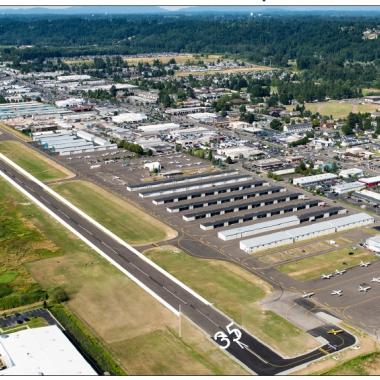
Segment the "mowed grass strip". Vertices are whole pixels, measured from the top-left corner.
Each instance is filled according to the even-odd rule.
[[[0,283],[7,286],[0,289],[13,291],[11,294],[0,294],[0,304],[4,297],[24,295],[33,290],[49,290],[61,286],[69,295],[68,308],[95,334],[129,374],[160,374],[160,367],[165,359],[164,350],[170,346],[172,352],[182,352],[177,363],[170,360],[165,365],[169,373],[188,375],[193,373],[191,368],[197,368],[196,372],[203,375],[224,374],[247,374],[240,366],[226,355],[202,333],[191,324],[186,327],[184,323],[182,339],[172,333],[178,326],[178,319],[168,310],[129,279],[48,215],[31,203],[4,180],[0,180]],[[166,338],[162,340],[158,339],[150,349],[154,354],[150,360],[146,360],[144,338],[133,340],[156,331],[163,332]],[[124,353],[131,349],[136,354],[126,357]],[[31,327],[37,327],[40,323],[31,319]],[[117,344],[118,351],[113,349],[113,343]]]
[[[29,142],[31,141],[31,137],[19,131],[11,126],[0,122],[0,130],[2,130],[12,135],[13,135],[19,139],[25,141],[25,142]]]
[[[322,375],[335,376],[351,375],[352,376],[371,376],[380,374],[380,352],[375,352],[363,355],[347,361],[339,365],[328,371],[320,374]]]
[[[273,312],[263,309],[259,303],[270,291],[269,286],[260,279],[230,263],[214,260],[206,260],[193,257],[174,247],[167,246],[149,250],[144,253],[151,259],[208,300],[230,317],[253,333],[253,334],[284,354],[288,356],[293,356],[311,349],[319,345],[312,337]]]
[[[89,182],[83,181],[69,181],[62,183],[58,183],[51,186],[55,190],[100,223],[124,240],[135,245],[152,243],[176,237],[176,232],[164,224],[150,216],[128,202]]]
[[[73,174],[69,170],[38,153],[21,142],[9,140],[10,141],[0,141],[0,153],[2,153],[17,164],[41,181],[61,180],[73,176]]]
[[[301,281],[306,281],[320,277],[324,273],[329,273],[335,271],[335,269],[342,269],[352,267],[357,265],[362,261],[374,261],[377,259],[375,255],[368,250],[361,248],[353,249],[349,247],[348,248],[344,248],[334,251],[288,263],[278,266],[277,269],[295,279]]]

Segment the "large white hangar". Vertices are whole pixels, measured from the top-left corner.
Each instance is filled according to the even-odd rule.
[[[366,213],[359,213],[344,217],[322,222],[312,224],[305,226],[278,232],[240,241],[240,249],[248,253],[251,253],[276,247],[293,243],[302,240],[310,239],[319,236],[335,233],[343,230],[366,225],[374,223],[374,218]]]
[[[218,232],[218,237],[224,241],[236,239],[249,236],[255,235],[266,232],[280,229],[289,227],[300,224],[300,220],[297,216],[293,215],[292,216],[276,219],[271,220],[242,227],[235,228],[222,231]]]

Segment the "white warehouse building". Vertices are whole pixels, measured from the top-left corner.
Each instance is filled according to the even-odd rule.
[[[276,219],[271,220],[242,227],[230,229],[218,232],[218,237],[224,241],[231,240],[254,235],[260,234],[266,232],[285,228],[300,224],[300,220],[297,216],[293,215],[292,216]]]
[[[375,235],[377,236],[373,236],[367,239],[365,243],[365,247],[375,253],[380,254],[380,235]]]
[[[296,185],[303,186],[326,181],[330,180],[335,179],[338,177],[336,174],[330,173],[322,173],[324,174],[319,174],[315,175],[302,177],[293,179],[293,184]]]
[[[310,239],[319,236],[331,234],[344,230],[366,225],[374,223],[374,218],[366,213],[359,213],[328,221],[311,224],[296,228],[278,232],[240,241],[240,249],[248,253],[251,253],[276,247],[294,243],[298,241]]]
[[[356,182],[351,182],[339,184],[332,187],[332,191],[335,193],[340,195],[341,194],[348,193],[361,190],[365,188],[365,185],[362,183],[358,181],[354,181]]]

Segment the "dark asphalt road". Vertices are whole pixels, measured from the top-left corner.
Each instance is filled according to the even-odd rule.
[[[227,327],[232,321],[212,306],[206,304],[138,256],[132,251],[120,243],[75,211],[54,197],[36,183],[14,169],[0,158],[0,170],[48,208],[112,259],[120,265],[157,295],[177,310],[181,309],[181,313],[187,317],[213,338],[218,331],[223,331],[229,340],[230,344],[227,351],[254,372],[260,375],[272,375],[286,371],[335,351],[335,349],[327,345],[304,355],[295,358],[285,359],[238,326],[234,325],[240,332],[227,332]],[[355,338],[346,332],[335,336],[328,334],[322,329],[319,334],[323,336],[339,350],[354,344]],[[226,341],[217,338],[216,342],[222,347]],[[247,344],[247,348],[242,348],[240,342]],[[236,340],[241,332],[241,338]]]

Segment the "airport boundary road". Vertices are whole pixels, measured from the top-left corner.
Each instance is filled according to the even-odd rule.
[[[356,338],[346,332],[337,337],[326,334],[325,338],[331,343],[301,356],[287,359],[282,357],[256,338],[241,328],[229,318],[215,308],[206,300],[151,262],[135,249],[115,236],[59,195],[25,171],[6,157],[0,154],[0,175],[91,247],[177,315],[182,314],[188,318],[211,337],[222,348],[251,370],[260,375],[272,375],[287,371],[347,347],[355,343]]]

